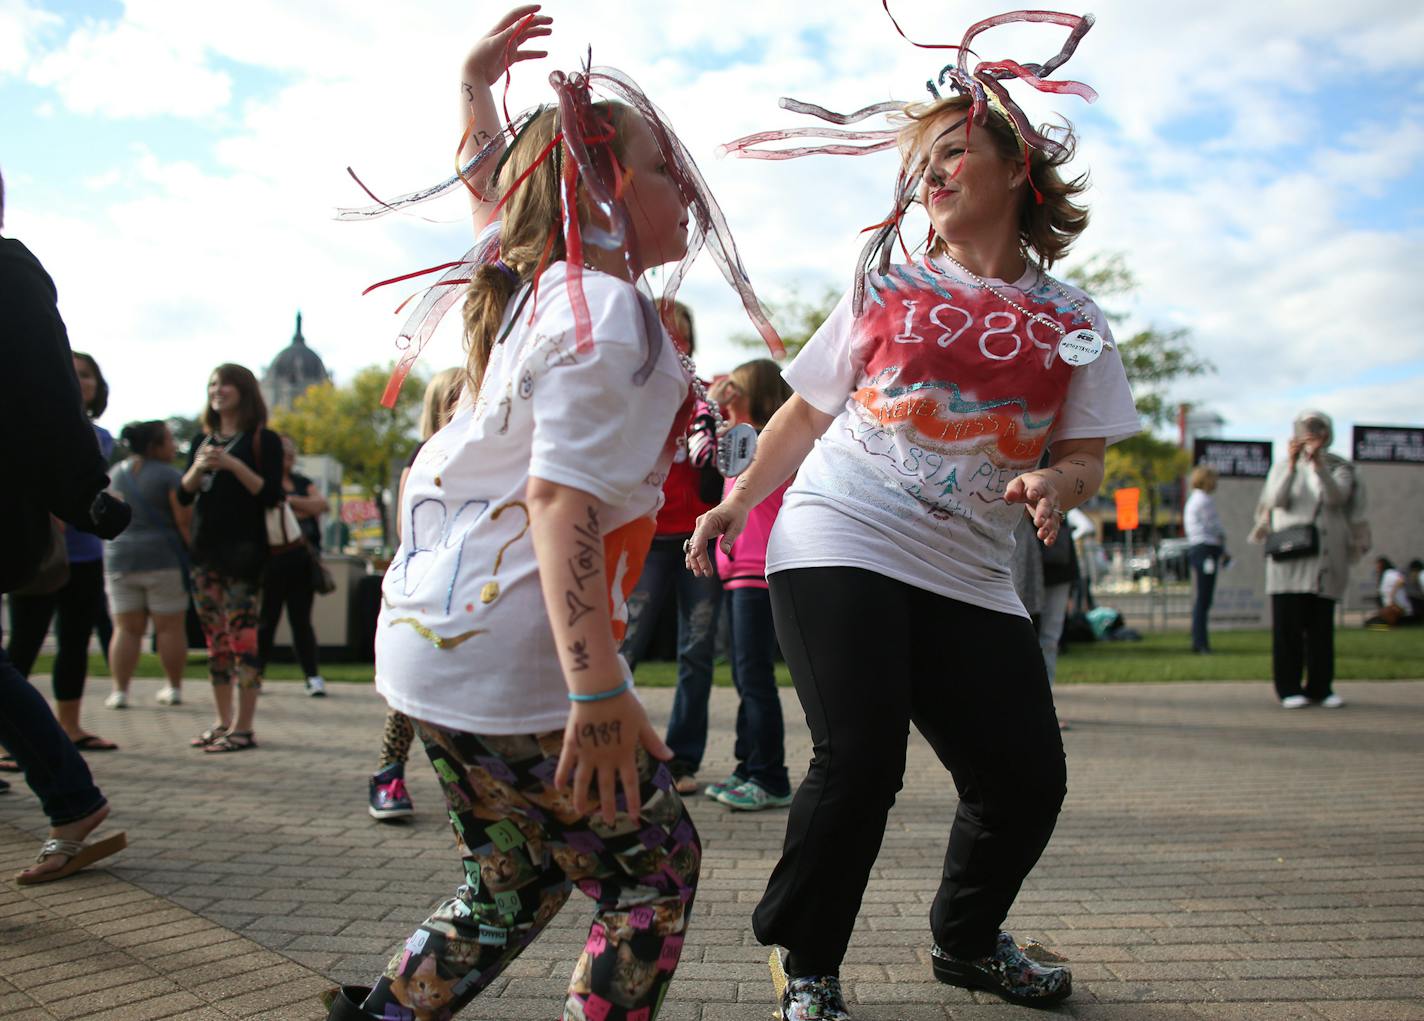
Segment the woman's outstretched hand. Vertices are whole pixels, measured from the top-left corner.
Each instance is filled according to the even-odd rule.
[[[1048,546],[1052,546],[1057,537],[1062,519],[1059,494],[1053,478],[1043,471],[1033,471],[1014,478],[1005,489],[1004,500],[1008,504],[1023,503],[1033,522],[1038,538]]]
[[[745,527],[749,511],[733,500],[725,500],[698,518],[693,536],[685,543],[684,550],[687,568],[698,577],[711,577],[716,569],[708,555],[708,543],[720,537],[720,545],[724,553],[729,553],[733,543]]]
[[[539,4],[527,4],[515,8],[506,13],[489,32],[479,39],[466,58],[463,70],[463,80],[467,90],[490,86],[503,76],[507,68],[517,62],[547,56],[547,51],[526,49],[531,39],[551,35],[552,17],[536,13],[541,9]]]

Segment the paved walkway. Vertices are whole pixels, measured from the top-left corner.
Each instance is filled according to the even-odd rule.
[[[1343,684],[1347,709],[1286,712],[1274,707],[1266,684],[1080,685],[1061,690],[1070,772],[1069,798],[1054,841],[1024,890],[1007,927],[1021,937],[1035,936],[1072,960],[1077,990],[1058,1016],[1107,1021],[1424,1020],[1424,682]],[[460,880],[432,774],[413,768],[410,786],[420,813],[413,825],[378,825],[364,814],[365,781],[376,751],[383,708],[369,687],[338,686],[326,701],[307,699],[295,684],[271,684],[258,718],[261,750],[207,758],[185,747],[207,720],[204,686],[190,683],[189,706],[153,707],[156,682],[137,681],[136,709],[86,709],[88,726],[122,743],[123,751],[88,759],[116,807],[109,828],[126,828],[132,846],[107,869],[41,888],[0,884],[0,1017],[7,1021],[265,1018],[318,1021],[318,991],[334,982],[368,982],[409,929]],[[926,920],[954,802],[953,789],[919,736],[843,973],[857,1021],[907,1021],[1045,1016],[929,981]],[[734,815],[699,797],[693,808],[707,848],[697,916],[663,1016],[668,1021],[766,1021],[771,987],[747,921],[779,848],[785,813]],[[553,1018],[588,917],[575,896],[559,920],[465,1015],[483,1021]],[[32,855],[44,825],[34,799],[22,787],[0,799],[0,871],[14,872]],[[715,691],[708,780],[729,768],[734,694]],[[791,692],[787,692],[790,762],[805,763],[808,745]],[[646,696],[653,716],[665,719],[671,692],[655,689]]]

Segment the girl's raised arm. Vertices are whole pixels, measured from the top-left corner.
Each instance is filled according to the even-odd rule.
[[[461,167],[487,144],[502,133],[503,126],[491,88],[515,62],[547,56],[547,51],[526,49],[531,39],[551,35],[552,17],[538,14],[540,4],[518,6],[505,14],[488,33],[478,40],[465,59],[461,75],[460,102],[460,129],[468,132],[458,157]],[[471,172],[468,182],[474,190],[469,193],[476,236],[488,223],[499,197],[490,193],[495,159],[489,159]]]

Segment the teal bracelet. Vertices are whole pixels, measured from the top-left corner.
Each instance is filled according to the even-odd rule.
[[[602,701],[616,697],[631,689],[631,682],[625,680],[621,685],[607,691],[591,694],[580,694],[571,692],[567,695],[570,701],[585,703]]]

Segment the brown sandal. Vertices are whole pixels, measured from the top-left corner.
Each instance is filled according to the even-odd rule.
[[[230,731],[214,739],[203,751],[208,754],[214,754],[243,751],[256,748],[257,744],[252,731]]]

